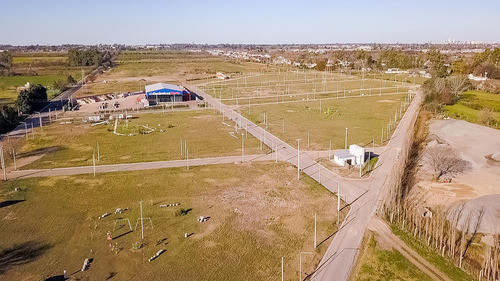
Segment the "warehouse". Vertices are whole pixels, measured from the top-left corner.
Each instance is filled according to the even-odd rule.
[[[149,105],[155,105],[159,103],[172,102],[178,102],[187,101],[191,100],[191,93],[187,90],[181,86],[163,83],[155,83],[157,84],[145,85],[145,96],[149,103]]]

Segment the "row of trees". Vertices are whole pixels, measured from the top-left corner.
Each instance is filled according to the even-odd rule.
[[[500,48],[496,48],[492,49],[489,49],[477,54],[472,58],[460,58],[454,61],[451,65],[452,72],[458,74],[466,74],[473,73],[474,75],[481,76],[487,75],[488,78],[495,79],[500,79]]]
[[[10,74],[11,72],[12,63],[13,59],[11,53],[7,51],[3,50],[5,51],[0,52],[0,76],[6,76]]]
[[[424,108],[433,112],[438,112],[442,110],[443,105],[450,105],[455,103],[461,96],[463,92],[469,90],[473,88],[473,86],[468,78],[464,75],[456,75],[446,78],[440,78],[438,77],[429,79],[423,84],[421,88],[423,92],[424,96],[424,103],[423,101]]]
[[[106,68],[114,66],[114,61],[116,60],[118,53],[108,50],[100,52],[97,48],[83,49],[79,49],[76,48],[68,50],[68,64],[71,66],[93,66],[97,67],[102,66]]]
[[[395,174],[399,175],[399,180],[390,181],[390,189],[385,195],[382,213],[391,223],[431,248],[438,254],[455,262],[461,268],[467,269],[472,275],[481,274],[483,278],[496,281],[499,276],[500,244],[500,235],[494,235],[492,243],[482,247],[474,246],[474,251],[472,245],[479,241],[479,231],[483,222],[484,210],[471,208],[463,203],[452,205],[441,205],[430,208],[426,205],[427,199],[427,194],[415,187],[417,182],[416,175],[422,161],[426,161],[434,170],[436,177],[445,176],[449,177],[467,171],[470,167],[470,163],[461,159],[457,153],[446,147],[440,146],[428,149],[424,154],[423,145],[426,138],[425,131],[425,121],[419,120],[416,125],[416,136],[408,147],[406,161],[396,164]]]

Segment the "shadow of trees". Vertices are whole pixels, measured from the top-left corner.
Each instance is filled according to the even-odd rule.
[[[18,244],[6,249],[0,250],[0,274],[2,274],[10,269],[14,266],[25,264],[30,262],[34,260],[46,252],[51,246],[47,244],[33,241],[29,241],[24,243]]]

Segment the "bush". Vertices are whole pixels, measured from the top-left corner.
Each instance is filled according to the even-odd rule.
[[[488,108],[484,108],[480,110],[478,116],[480,123],[481,123],[487,126],[491,126],[496,123],[495,113],[490,109]]]

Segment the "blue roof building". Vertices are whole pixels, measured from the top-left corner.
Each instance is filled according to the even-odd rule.
[[[187,90],[180,86],[164,83],[155,83],[157,84],[145,85],[145,95],[150,105],[166,102],[182,102],[185,98],[186,95],[188,101],[190,98],[190,94]]]

